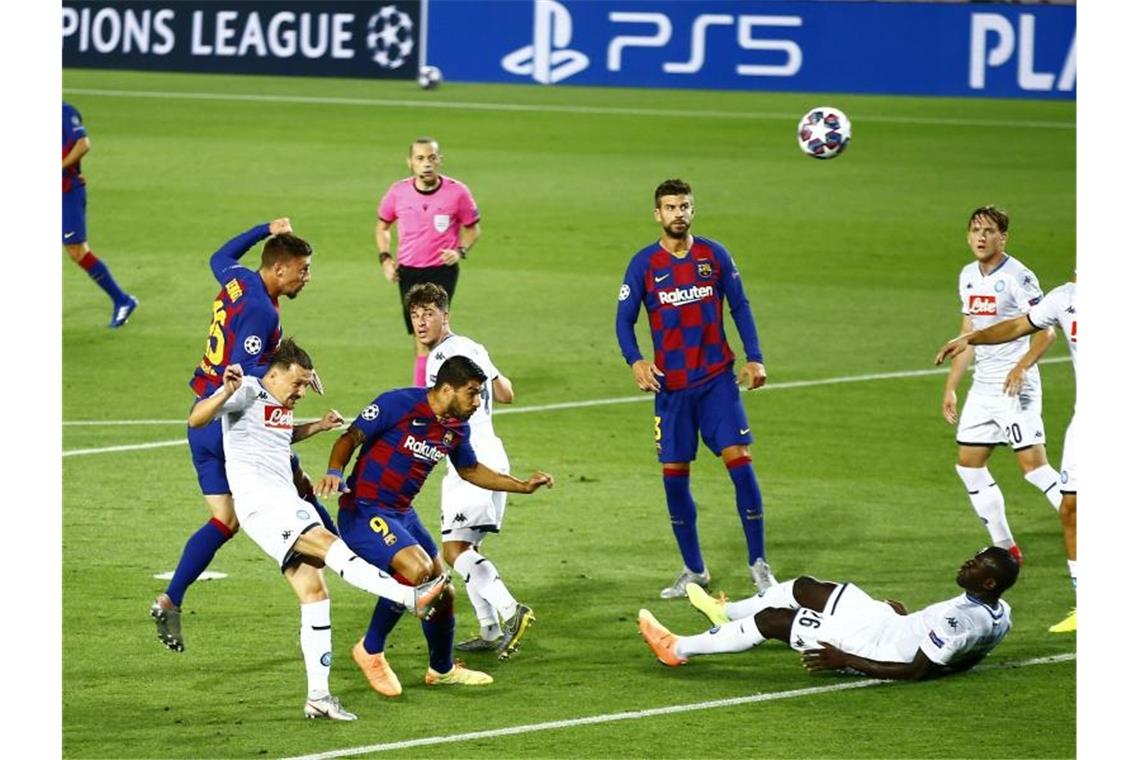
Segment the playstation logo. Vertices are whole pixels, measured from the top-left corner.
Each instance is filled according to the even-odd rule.
[[[537,82],[544,84],[554,84],[574,75],[589,67],[589,58],[580,51],[568,49],[572,35],[573,22],[569,11],[562,5],[554,0],[535,0],[533,44],[515,50],[502,58],[501,65],[509,73],[524,76],[530,76]]]

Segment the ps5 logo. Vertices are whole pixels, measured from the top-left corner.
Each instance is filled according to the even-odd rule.
[[[524,76],[530,76],[537,82],[544,84],[554,84],[581,72],[589,66],[589,58],[580,51],[569,49],[573,27],[572,17],[566,8],[554,0],[535,0],[534,9],[533,43],[512,52],[502,58],[501,65],[509,73]]]

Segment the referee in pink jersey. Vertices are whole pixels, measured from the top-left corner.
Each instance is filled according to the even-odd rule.
[[[375,235],[380,264],[387,279],[398,283],[406,328],[413,339],[415,350],[414,385],[421,387],[426,386],[426,363],[429,350],[415,338],[409,313],[403,302],[407,291],[417,284],[432,282],[442,287],[453,301],[459,273],[459,261],[465,258],[480,235],[479,212],[471,192],[465,184],[438,172],[443,158],[437,141],[429,137],[419,137],[410,146],[406,161],[412,176],[392,184],[378,206]],[[397,256],[391,254],[391,226],[399,223]]]

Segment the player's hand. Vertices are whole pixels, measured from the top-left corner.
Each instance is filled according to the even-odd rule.
[[[335,429],[343,425],[345,421],[344,417],[336,410],[330,408],[318,422],[318,426],[319,430],[324,431]]]
[[[539,471],[535,471],[525,483],[526,493],[533,493],[540,487],[545,486],[552,489],[554,485],[554,479],[552,475]]]
[[[949,424],[954,425],[958,423],[957,402],[957,397],[955,391],[951,390],[947,390],[944,394],[942,404],[942,414],[944,418]]]
[[[968,342],[969,334],[967,333],[959,336],[949,341],[942,346],[937,353],[934,362],[937,367],[948,359],[952,359],[966,350],[969,346]]]
[[[1005,379],[1003,389],[1008,396],[1017,396],[1021,391],[1025,381],[1025,374],[1027,370],[1019,364],[1012,368]]]
[[[640,390],[648,392],[656,392],[660,391],[661,387],[658,377],[664,377],[664,373],[654,365],[643,359],[639,359],[632,364],[631,367],[634,379]]]
[[[277,235],[285,233],[292,233],[291,219],[287,217],[272,220],[269,224],[269,230],[271,235]]]
[[[339,494],[342,489],[342,485],[341,478],[334,475],[326,474],[321,479],[317,485],[315,490],[318,497],[327,498],[335,494]]]
[[[444,265],[455,265],[461,258],[461,256],[458,249],[441,249],[439,252]]]
[[[901,601],[892,599],[884,599],[885,603],[889,605],[898,615],[905,616],[908,614],[905,606]]]
[[[757,362],[748,362],[744,366],[738,376],[737,383],[743,390],[753,390],[763,386],[766,383],[767,377],[765,366],[761,363]]]
[[[822,648],[803,652],[801,658],[803,666],[810,672],[820,672],[843,669],[847,664],[847,654],[825,642],[820,642]]]
[[[391,257],[384,259],[381,263],[382,268],[385,278],[390,282],[396,282],[399,278],[398,265],[395,259]]]
[[[225,368],[223,376],[223,385],[225,386],[227,395],[231,395],[237,391],[240,387],[244,376],[243,370],[240,364],[231,364]]]

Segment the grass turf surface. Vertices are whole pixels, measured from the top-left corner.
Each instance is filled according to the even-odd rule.
[[[935,349],[958,328],[957,272],[968,259],[964,222],[974,206],[997,201],[1012,212],[1010,251],[1035,270],[1046,290],[1069,277],[1075,252],[1075,115],[1072,103],[452,85],[424,94],[408,83],[66,71],[64,96],[83,112],[95,148],[83,167],[89,182],[89,234],[93,248],[142,304],[125,329],[109,332],[107,299],[64,259],[63,420],[182,419],[192,398],[185,384],[202,348],[216,286],[205,260],[224,240],[258,222],[286,214],[315,248],[313,281],[298,299],[282,304],[282,324],[316,357],[331,405],[352,416],[379,391],[408,383],[412,364],[394,290],[379,274],[372,237],[375,207],[387,184],[403,176],[407,142],[425,132],[441,140],[445,172],[470,184],[483,214],[483,237],[462,269],[453,327],[485,344],[517,389],[516,407],[637,396],[612,336],[615,295],[629,257],[658,234],[651,217],[653,187],[665,176],[682,176],[695,187],[696,233],[720,239],[736,257],[756,316],[773,388],[745,395],[766,509],[769,556],[777,575],[847,579],[916,607],[953,595],[956,565],[986,541],[953,471],[953,431],[939,417],[941,374],[783,389],[781,383],[929,368]],[[179,656],[160,647],[144,609],[206,513],[184,446],[67,457],[64,461],[64,753],[70,757],[240,757],[288,755],[841,683],[839,677],[809,677],[779,643],[666,671],[656,664],[636,633],[636,609],[645,605],[680,633],[701,631],[704,619],[684,604],[655,598],[679,567],[652,445],[652,409],[648,401],[501,416],[496,424],[518,475],[543,467],[559,478],[556,490],[512,499],[506,529],[485,546],[518,598],[534,607],[539,620],[513,662],[467,657],[497,676],[488,690],[429,690],[421,684],[427,657],[417,624],[403,621],[390,640],[389,658],[407,687],[401,700],[380,701],[357,674],[348,650],[367,624],[371,600],[340,581],[330,581],[334,624],[333,690],[362,720],[350,725],[315,724],[301,719],[304,676],[296,641],[297,604],[267,558],[244,536],[225,546],[212,566],[231,577],[191,588],[183,608],[188,650]],[[994,715],[987,745],[1003,756],[1066,757],[1075,755],[1075,665],[1066,662],[1013,670],[989,669],[934,683],[889,686],[403,751],[405,755],[960,757],[963,722]],[[1019,473],[1008,451],[997,451],[991,463],[1028,565],[1010,594],[1015,629],[987,662],[1007,663],[1073,651],[1073,638],[1045,633],[1072,605],[1056,515]],[[743,541],[724,468],[704,449],[693,469],[703,548],[717,587],[737,597],[749,592]],[[797,116],[819,102],[835,102],[853,118],[855,140],[838,161],[809,161],[793,144]],[[65,451],[180,439],[181,425],[64,426]],[[1056,467],[1075,389],[1068,362],[1042,366],[1051,461]],[[131,97],[83,90],[209,93],[344,99],[342,103]],[[332,437],[323,435],[298,446],[310,473],[322,471]],[[417,502],[425,524],[438,519],[438,477],[434,475]],[[565,106],[688,111],[690,116],[555,111]],[[474,629],[473,615],[459,593],[458,636]],[[324,407],[309,398],[298,413],[315,417]],[[499,104],[535,110],[440,106]]]

